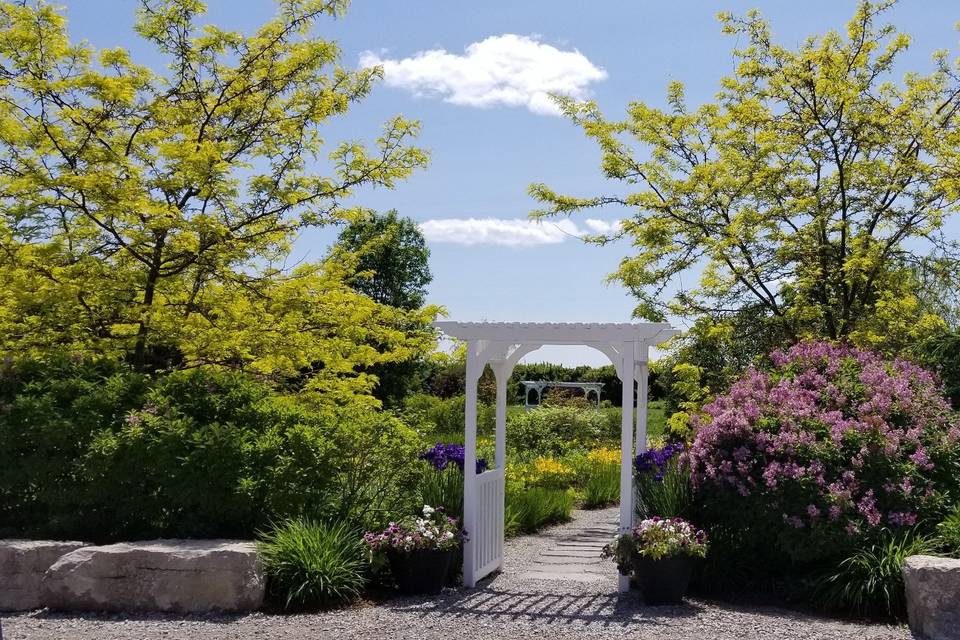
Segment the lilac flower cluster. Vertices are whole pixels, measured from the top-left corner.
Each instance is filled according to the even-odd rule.
[[[684,451],[684,446],[680,443],[671,443],[659,449],[650,449],[636,456],[634,463],[634,467],[637,473],[652,473],[655,481],[662,481],[666,472],[669,468],[671,462],[674,458],[678,458]]]
[[[721,490],[743,498],[744,514],[757,507],[777,510],[788,529],[831,527],[851,535],[880,526],[911,526],[936,499],[939,489],[934,471],[947,461],[960,459],[960,428],[936,378],[929,372],[905,360],[886,361],[874,353],[825,342],[804,342],[771,354],[772,370],[750,369],[729,391],[704,407],[705,417],[697,420],[697,435],[688,456],[697,491]]]
[[[447,468],[452,463],[458,467],[462,473],[465,462],[465,451],[463,445],[438,443],[436,445],[419,456],[420,459],[428,461],[436,470],[441,471]],[[482,473],[488,469],[488,462],[484,459],[480,458],[476,460],[476,473]]]

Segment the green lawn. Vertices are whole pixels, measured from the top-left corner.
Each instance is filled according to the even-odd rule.
[[[656,401],[652,401],[648,403],[647,421],[647,427],[648,439],[662,436],[666,431],[666,420],[665,401],[660,400]]]

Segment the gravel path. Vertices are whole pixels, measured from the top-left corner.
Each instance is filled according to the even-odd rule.
[[[677,607],[644,607],[634,593],[618,596],[616,574],[612,564],[600,563],[592,554],[605,536],[616,530],[616,509],[576,512],[573,522],[549,529],[541,534],[509,540],[505,550],[506,571],[471,590],[448,590],[437,598],[397,598],[379,605],[363,605],[315,615],[171,616],[60,615],[41,611],[3,619],[4,640],[35,640],[61,638],[81,640],[153,640],[183,638],[200,640],[252,638],[271,640],[321,639],[338,640],[389,638],[393,640],[550,640],[644,638],[679,640],[709,640],[715,638],[768,638],[806,640],[856,637],[860,640],[911,638],[906,627],[854,624],[770,607],[740,607],[694,600]]]

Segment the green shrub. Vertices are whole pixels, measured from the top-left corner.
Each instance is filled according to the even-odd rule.
[[[505,498],[505,533],[512,536],[521,533],[531,533],[551,524],[569,521],[573,510],[575,498],[573,491],[540,487],[533,487],[520,491],[508,489]]]
[[[620,496],[620,468],[618,464],[604,463],[597,463],[590,466],[583,483],[584,507],[590,509],[602,507],[617,503]]]
[[[893,534],[886,532],[875,542],[856,550],[849,556],[840,562],[838,569],[821,578],[816,585],[816,598],[823,608],[842,611],[859,616],[876,616],[899,619],[904,619],[906,606],[902,573],[903,563],[908,556],[931,553],[936,547],[931,538],[916,535],[910,531]]]
[[[87,520],[95,515],[84,477],[84,456],[98,433],[120,431],[128,412],[141,406],[150,381],[121,363],[105,359],[89,360],[60,357],[45,361],[25,360],[0,364],[0,536],[17,535],[60,538],[85,537]]]
[[[94,511],[95,535],[111,538],[136,538],[157,534],[165,536],[233,537],[243,535],[266,523],[274,501],[287,502],[268,485],[277,485],[257,470],[272,468],[284,449],[294,453],[301,471],[311,475],[328,475],[332,470],[323,451],[329,444],[320,437],[318,420],[304,412],[283,411],[273,405],[268,387],[232,372],[196,370],[171,374],[156,381],[141,408],[128,414],[118,430],[98,432],[84,456],[84,477]],[[300,486],[308,495],[296,500],[316,501],[317,487]]]
[[[423,505],[416,492],[422,473],[423,463],[417,457],[425,449],[425,443],[415,431],[399,420],[382,413],[362,411],[350,411],[333,418],[333,424],[324,432],[332,444],[330,459],[334,466],[334,474],[328,479],[314,478],[310,481],[326,486],[324,505],[326,517],[335,517],[348,520],[367,530],[382,526],[397,515],[417,512]]]
[[[431,438],[437,438],[439,434],[458,434],[462,440],[464,428],[465,397],[460,395],[445,399],[425,394],[415,394],[406,400],[400,415],[405,422]],[[493,433],[495,425],[495,407],[478,401],[477,410],[478,433]]]
[[[952,556],[960,558],[960,505],[957,505],[949,515],[938,525],[937,530],[941,545],[945,553]]]
[[[5,366],[0,377],[3,408],[0,412],[0,519],[7,535],[50,536],[101,541],[155,537],[247,537],[272,521],[303,515],[344,519],[360,526],[380,523],[415,506],[422,443],[416,433],[388,414],[342,408],[336,414],[318,411],[295,398],[281,396],[261,382],[238,372],[202,368],[144,379],[116,363],[59,361]]]
[[[260,535],[257,547],[268,576],[269,592],[284,608],[299,610],[334,606],[346,603],[358,597],[365,584],[365,563],[360,532],[344,523],[325,524],[299,518],[288,520]]]
[[[518,451],[548,455],[560,455],[569,450],[602,442],[619,440],[620,428],[620,409],[582,409],[566,406],[558,407],[543,407],[516,414],[507,422],[507,444]]]
[[[934,335],[910,345],[913,355],[917,362],[934,370],[938,373],[944,385],[945,394],[950,398],[954,407],[960,407],[960,330],[943,330]]]

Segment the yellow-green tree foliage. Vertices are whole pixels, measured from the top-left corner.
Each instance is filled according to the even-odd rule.
[[[936,54],[934,72],[894,78],[895,64],[910,42],[906,35],[878,22],[891,2],[862,2],[844,34],[832,31],[806,40],[794,50],[775,43],[769,25],[754,11],[742,18],[720,14],[724,31],[738,38],[735,73],[722,79],[715,101],[691,109],[680,82],[670,84],[666,108],[632,102],[623,121],[606,120],[595,103],[558,98],[564,113],[601,147],[603,174],[619,184],[612,195],[567,197],[542,184],[531,185],[531,194],[547,206],[533,215],[563,215],[591,208],[622,206],[629,212],[620,232],[633,243],[637,253],[624,259],[616,275],[639,299],[638,316],[656,319],[670,313],[688,317],[719,316],[747,307],[787,327],[794,336],[811,333],[872,343],[910,339],[941,322],[918,302],[915,270],[929,253],[940,255],[939,234],[960,199],[960,135],[957,128],[960,99],[960,71],[943,52]],[[660,299],[667,285],[689,271],[700,272],[698,287],[683,287],[671,299]]]
[[[327,146],[321,126],[366,96],[382,73],[379,69],[341,69],[337,44],[312,35],[316,21],[341,15],[345,0],[277,0],[276,16],[249,35],[202,23],[205,7],[199,0],[144,0],[137,11],[136,32],[165,56],[165,71],[136,64],[125,49],[101,49],[68,40],[64,16],[47,3],[0,3],[0,353],[37,354],[59,350],[130,358],[141,369],[160,356],[180,367],[215,364],[280,375],[315,370],[314,387],[334,395],[370,388],[357,369],[386,361],[402,361],[427,348],[433,339],[424,328],[436,309],[403,311],[375,303],[344,284],[356,266],[349,260],[299,263],[291,257],[292,242],[305,229],[351,219],[357,213],[349,198],[359,186],[389,187],[427,162],[426,152],[409,144],[419,125],[399,116],[389,121],[370,148],[356,141]]]

